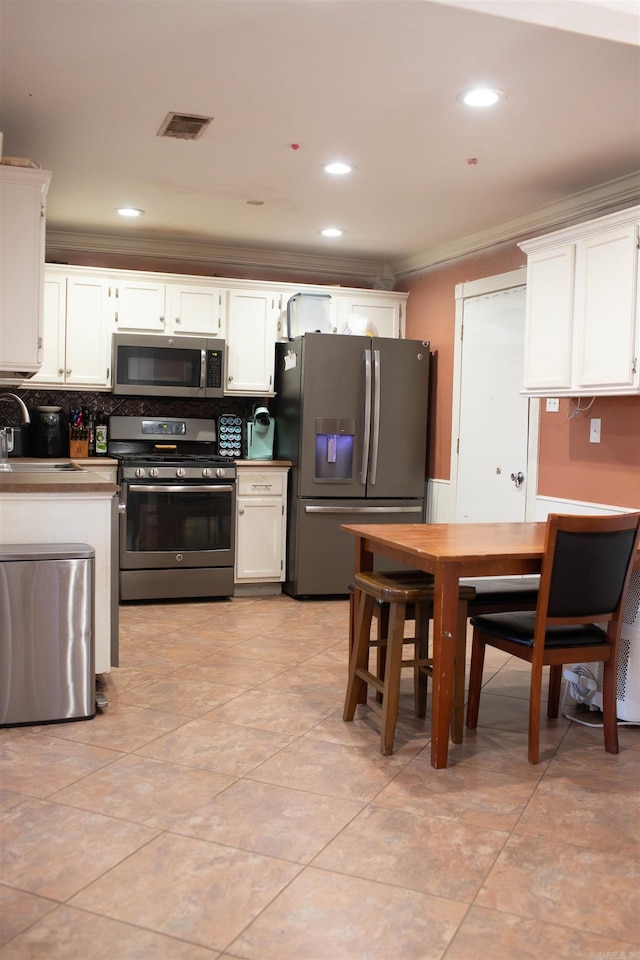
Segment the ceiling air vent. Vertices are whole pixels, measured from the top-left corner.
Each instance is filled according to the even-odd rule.
[[[182,114],[170,112],[165,119],[159,130],[157,135],[161,137],[168,137],[189,140],[194,140],[200,137],[213,118],[204,116]]]

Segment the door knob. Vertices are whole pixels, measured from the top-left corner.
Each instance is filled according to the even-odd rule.
[[[523,472],[519,471],[518,473],[511,473],[511,479],[515,484],[516,487],[520,487],[523,482],[525,478]]]

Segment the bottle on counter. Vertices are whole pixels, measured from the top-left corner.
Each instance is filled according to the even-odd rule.
[[[85,427],[88,444],[88,456],[90,457],[95,456],[96,452],[95,445],[95,413],[88,408],[83,409],[83,423]]]
[[[107,456],[108,432],[108,420],[107,415],[103,412],[97,411],[95,421],[95,456]]]

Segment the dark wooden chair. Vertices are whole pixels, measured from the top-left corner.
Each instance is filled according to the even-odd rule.
[[[427,680],[432,673],[432,660],[429,656],[429,623],[433,615],[434,592],[432,579],[419,571],[384,573],[377,572],[356,574],[353,586],[355,606],[358,610],[357,622],[352,627],[348,683],[343,718],[346,722],[353,720],[357,703],[366,701],[367,685],[373,685],[382,701],[381,754],[392,754],[398,710],[401,670],[411,666],[414,671],[415,712],[420,718],[426,715]],[[462,653],[456,656],[456,675],[454,685],[454,728],[459,725],[459,737],[462,738],[462,718],[464,699],[464,648],[467,620],[467,603],[475,594],[473,587],[462,587],[460,592],[457,643]],[[378,649],[377,675],[369,671],[369,654],[372,646]],[[403,648],[407,643],[414,645],[414,657],[403,660]],[[415,620],[414,637],[405,637],[405,622]],[[372,622],[375,616],[378,621],[378,630],[372,636]]]
[[[558,717],[562,670],[564,663],[603,662],[603,712],[605,748],[609,753],[618,753],[616,702],[617,660],[624,595],[636,556],[640,534],[640,512],[620,515],[583,517],[579,516],[549,515],[537,606],[535,611],[472,616],[473,636],[466,726],[471,729],[477,727],[485,648],[490,645],[531,664],[528,757],[532,765],[539,762],[540,715],[543,667],[550,666],[547,718]]]

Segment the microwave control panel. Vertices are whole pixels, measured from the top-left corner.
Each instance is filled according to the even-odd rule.
[[[223,384],[223,350],[213,349],[207,350],[207,367],[206,365],[207,375],[206,386],[209,388],[221,388]]]

